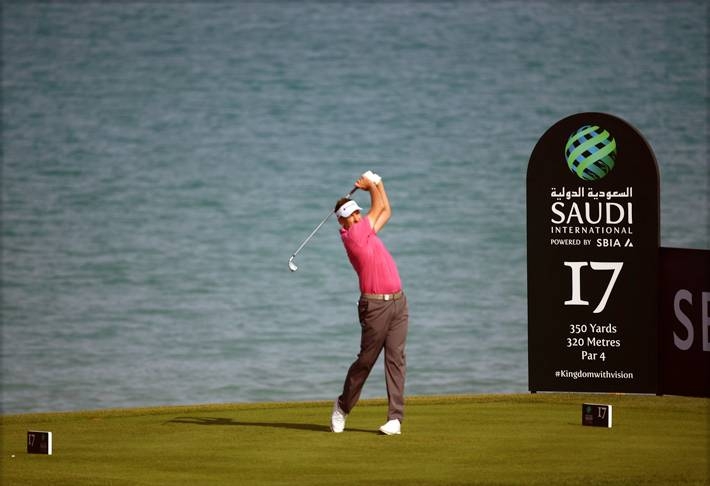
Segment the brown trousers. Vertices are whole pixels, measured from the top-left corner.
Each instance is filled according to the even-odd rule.
[[[363,386],[384,347],[385,353],[385,375],[388,400],[388,420],[403,420],[406,365],[405,343],[408,329],[408,309],[406,295],[398,299],[387,301],[361,298],[358,304],[358,312],[361,329],[361,340],[360,351],[357,358],[349,368],[344,384],[342,394],[338,399],[341,409],[347,414],[354,408],[360,396]]]

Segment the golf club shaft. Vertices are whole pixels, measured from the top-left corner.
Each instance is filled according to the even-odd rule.
[[[293,259],[301,250],[330,217],[333,213],[333,211],[329,211],[328,215],[326,216],[306,238],[292,255],[291,259]],[[359,188],[355,187],[348,193],[344,197],[348,198]]]

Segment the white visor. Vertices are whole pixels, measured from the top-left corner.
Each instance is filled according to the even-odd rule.
[[[346,218],[356,211],[361,210],[361,209],[355,200],[350,200],[344,204],[334,213],[339,217]]]

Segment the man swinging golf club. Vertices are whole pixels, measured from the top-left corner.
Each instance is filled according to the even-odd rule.
[[[371,205],[369,212],[363,216],[357,202],[346,197],[336,202],[335,213],[341,226],[340,233],[347,255],[358,276],[361,294],[358,304],[358,315],[361,327],[361,341],[359,354],[348,370],[342,393],[335,401],[331,418],[331,430],[337,433],[344,432],[346,418],[358,401],[364,384],[381,351],[385,350],[385,374],[388,399],[388,421],[378,430],[387,435],[401,434],[401,423],[403,419],[405,374],[406,368],[405,344],[408,327],[408,310],[406,297],[403,293],[398,269],[390,253],[377,235],[391,217],[391,210],[383,182],[379,176],[369,171],[356,181],[355,186],[370,193]]]

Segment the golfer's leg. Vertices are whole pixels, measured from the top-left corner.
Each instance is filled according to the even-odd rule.
[[[404,393],[406,370],[406,356],[405,347],[408,328],[408,309],[406,297],[393,302],[394,312],[385,343],[385,373],[388,398],[388,420],[403,420],[404,412]]]
[[[343,392],[339,399],[339,404],[344,413],[349,413],[357,402],[365,382],[383,347],[386,336],[386,326],[382,314],[378,309],[378,302],[367,302],[368,309],[364,312],[360,312],[361,325],[362,329],[360,351],[357,358],[349,368],[343,387]]]

